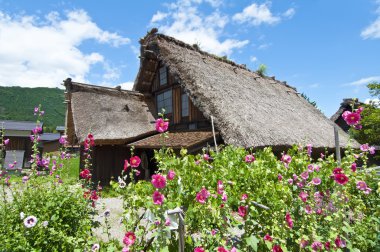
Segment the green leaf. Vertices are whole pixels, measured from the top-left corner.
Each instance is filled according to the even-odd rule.
[[[251,248],[255,251],[257,251],[257,246],[259,242],[259,238],[258,240],[257,237],[253,235],[251,236],[247,238],[246,237],[246,242],[248,246],[253,247]]]
[[[165,247],[160,249],[160,252],[169,252],[169,250],[168,246]]]

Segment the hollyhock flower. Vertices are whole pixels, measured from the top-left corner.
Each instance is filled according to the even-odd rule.
[[[309,172],[313,172],[314,170],[314,166],[311,164],[310,163],[307,167]]]
[[[171,222],[169,218],[166,218],[165,222],[165,226],[170,226],[171,224]]]
[[[194,250],[194,252],[204,252],[206,251],[202,248],[204,247],[196,247]]]
[[[322,159],[326,156],[322,153],[320,155],[321,160]]]
[[[25,217],[25,214],[22,212],[20,212],[20,218],[22,221]]]
[[[127,246],[130,246],[134,244],[136,239],[136,237],[134,233],[129,231],[129,232],[126,233],[123,239],[123,243]]]
[[[264,241],[268,241],[272,242],[273,240],[273,239],[268,233],[264,236],[263,240],[264,238]]]
[[[28,216],[28,217],[24,219],[24,226],[28,228],[30,228],[34,227],[37,223],[38,220],[37,219],[35,216]]]
[[[368,149],[370,154],[372,155],[375,154],[375,147],[374,146],[370,146],[372,147],[368,147],[370,148]]]
[[[282,181],[283,177],[281,174],[278,174],[278,180],[281,181]]]
[[[314,171],[315,171],[319,172],[320,170],[320,166],[316,165],[314,165]]]
[[[211,235],[214,236],[217,232],[214,228],[211,232]]]
[[[120,188],[122,189],[126,187],[126,183],[122,180],[119,180],[118,183]]]
[[[35,138],[34,139],[34,135],[30,135],[29,137],[31,142],[32,141],[33,142]]]
[[[364,194],[368,194],[367,195],[373,190],[370,188],[368,186],[364,192]]]
[[[254,161],[255,161],[255,157],[254,156],[249,154],[250,155],[246,155],[245,157],[245,161],[246,163],[250,163]]]
[[[321,208],[319,208],[316,210],[316,214],[321,215],[323,211]]]
[[[8,167],[9,169],[13,169],[15,165],[10,163],[9,165],[8,163]]]
[[[361,119],[360,113],[353,112],[347,111],[345,111],[342,115],[343,119],[345,120],[348,125],[355,125],[359,123]]]
[[[23,176],[22,178],[22,182],[25,183],[29,180],[29,177],[27,176]]]
[[[67,135],[63,135],[59,138],[59,142],[61,145],[65,145],[67,142]]]
[[[280,245],[274,245],[272,248],[272,252],[283,252],[283,251]]]
[[[162,205],[165,198],[163,194],[162,195],[159,191],[155,191],[152,196],[153,200],[153,203],[157,205]]]
[[[287,169],[288,167],[288,166],[290,163],[292,159],[291,156],[284,154],[283,156],[282,154],[281,160],[284,164]]]
[[[307,214],[311,214],[312,213],[312,209],[310,205],[306,205],[305,207],[305,211]]]
[[[300,247],[303,248],[307,247],[307,246],[309,242],[306,240],[302,238],[300,242]]]
[[[306,202],[308,197],[308,193],[304,191],[303,191],[301,192],[300,192],[299,196],[302,201],[305,202]]]
[[[313,251],[321,251],[323,249],[323,245],[320,241],[316,241],[312,243],[311,247]]]
[[[289,180],[288,178],[288,182],[290,185],[293,184],[293,179],[290,178]]]
[[[335,244],[338,248],[342,248],[346,247],[346,241],[340,238],[340,236],[337,236],[335,240]]]
[[[347,176],[346,175],[342,173],[343,174],[335,174],[334,179],[337,183],[343,185],[347,184],[348,180],[349,180]]]
[[[297,183],[298,188],[303,188],[304,187],[304,183],[300,182]]]
[[[357,130],[361,130],[363,126],[360,124],[356,124],[355,126],[354,124],[354,128]]]
[[[338,167],[333,170],[333,174],[339,174],[343,173],[343,172],[342,168]]]
[[[224,186],[222,181],[220,180],[218,180],[217,185],[217,193],[221,195],[223,194],[224,190]]]
[[[293,174],[293,180],[294,182],[298,180],[298,176],[295,174]]]
[[[83,179],[89,179],[91,178],[91,174],[89,169],[85,169],[80,172],[80,177]]]
[[[357,168],[357,164],[356,163],[352,163],[351,166],[351,170],[354,172],[356,172]]]
[[[242,194],[241,199],[243,201],[247,199],[248,199],[248,195],[246,194]]]
[[[237,252],[237,250],[234,246],[230,251],[231,252]]]
[[[47,227],[49,223],[48,221],[43,221],[42,224],[43,227]]]
[[[247,206],[239,206],[238,210],[238,214],[242,217],[245,217],[247,213]]]
[[[226,193],[224,192],[222,196],[222,201],[226,202],[228,198]]]
[[[360,146],[360,150],[364,152],[368,152],[370,147],[369,146],[368,144],[363,144]]]
[[[196,198],[196,199],[199,203],[204,204],[207,199],[210,195],[210,193],[203,187],[200,192],[197,193]]]
[[[290,215],[291,214],[287,212],[285,218],[288,226],[291,230],[293,227],[293,221]]]
[[[306,171],[302,173],[301,172],[300,176],[303,180],[307,180],[309,176],[309,175],[308,171]]]
[[[140,165],[141,161],[141,159],[137,156],[132,156],[130,159],[130,166],[134,168],[136,168]]]
[[[307,144],[307,153],[310,158],[312,151],[312,144]]]
[[[104,214],[105,217],[110,217],[110,213],[111,213],[110,209],[106,209],[103,214]]]
[[[124,164],[123,168],[124,172],[126,172],[129,166],[130,166],[128,160],[126,159],[124,160]]]
[[[317,185],[321,184],[321,179],[317,177],[315,178],[313,178],[311,182],[312,184]]]
[[[357,189],[364,191],[367,189],[367,186],[365,182],[363,181],[358,181],[356,185]]]
[[[130,252],[129,247],[123,247],[122,252]]]
[[[35,107],[34,110],[34,115],[36,115],[38,113],[39,109],[39,107]]]
[[[167,175],[167,179],[169,180],[173,180],[176,174],[173,170],[169,170]]]
[[[98,244],[93,244],[92,248],[91,249],[92,252],[99,251],[100,247],[100,245]]]
[[[203,158],[206,162],[207,161],[211,158],[210,157],[209,155],[205,153],[204,155],[203,153]]]
[[[230,252],[228,250],[223,247],[218,247],[217,251],[220,252]]]
[[[90,199],[94,201],[95,201],[99,199],[99,195],[97,194],[96,190],[92,190],[91,193]]]
[[[330,249],[331,244],[330,243],[329,241],[328,241],[324,243],[324,246],[325,250],[329,251]]]
[[[155,125],[156,131],[157,131],[161,133],[162,133],[168,130],[169,122],[166,121],[161,118],[158,118],[156,121]]]
[[[160,174],[156,174],[152,176],[152,180],[151,181],[152,185],[156,188],[164,188],[166,185],[166,178]]]
[[[9,139],[5,139],[4,141],[4,145],[8,145],[10,141]]]

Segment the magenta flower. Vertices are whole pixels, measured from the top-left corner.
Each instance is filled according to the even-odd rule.
[[[168,130],[169,122],[165,121],[161,118],[158,118],[156,121],[155,125],[156,131],[160,132],[161,133],[162,133]]]
[[[59,139],[59,143],[62,145],[65,145],[67,142],[67,136],[66,135],[62,135]]]
[[[242,194],[241,199],[243,201],[247,199],[248,199],[248,195],[246,194]]]
[[[264,237],[263,239],[266,241],[268,241],[272,242],[273,240],[273,238],[267,233]]]
[[[349,180],[347,176],[346,175],[342,173],[339,173],[334,175],[334,179],[338,184],[343,185],[347,184]]]
[[[333,170],[333,174],[339,174],[343,173],[343,169],[339,167],[338,167]]]
[[[308,197],[308,193],[304,191],[302,191],[301,193],[300,191],[299,198],[304,202],[306,202]]]
[[[305,211],[307,214],[311,214],[313,211],[310,205],[306,205],[305,207]]]
[[[338,248],[342,248],[346,247],[346,241],[341,239],[340,236],[337,236],[336,240],[335,238],[335,243]]]
[[[317,177],[315,178],[313,178],[311,182],[312,184],[317,185],[321,184],[321,179]]]
[[[230,252],[228,250],[223,247],[218,247],[217,250],[217,252]]]
[[[311,247],[313,251],[321,251],[323,249],[323,245],[320,241],[316,241],[312,243]]]
[[[226,202],[228,198],[226,193],[224,192],[222,196],[222,201]]]
[[[370,154],[372,155],[375,154],[375,147],[374,146],[370,146],[372,147],[368,147],[370,148],[368,149]]]
[[[272,248],[272,252],[283,252],[282,248],[281,247],[281,246],[276,244],[276,246],[275,244]]]
[[[23,176],[22,178],[22,182],[25,183],[29,180],[29,177],[27,176]]]
[[[213,236],[218,232],[214,229],[211,230],[211,235]]]
[[[359,123],[361,119],[360,113],[353,112],[347,111],[345,111],[342,115],[343,119],[345,120],[348,125],[355,125]]]
[[[307,247],[307,246],[309,242],[306,240],[302,238],[300,242],[300,247],[303,248]]]
[[[356,185],[357,189],[364,191],[367,189],[367,186],[365,182],[363,181],[358,181]]]
[[[314,171],[314,166],[311,164],[310,163],[307,167],[309,172],[310,172],[310,173]]]
[[[367,195],[373,190],[370,188],[368,186],[364,192],[364,194],[368,194]]]
[[[218,180],[217,185],[217,193],[221,195],[223,194],[224,190],[224,186],[222,181],[220,180]]]
[[[301,172],[300,176],[303,180],[307,180],[309,176],[309,175],[308,171],[306,171],[302,173]]]
[[[281,174],[278,174],[278,180],[281,181],[282,181],[283,177]]]
[[[357,165],[356,163],[352,163],[351,168],[351,169],[354,173],[355,171],[356,173]]]
[[[254,161],[255,161],[255,157],[254,156],[249,154],[250,155],[246,155],[245,160],[246,163],[250,163]]]
[[[4,141],[4,145],[8,145],[10,140],[9,139],[5,139]]]
[[[173,180],[176,174],[173,170],[169,170],[167,175],[167,179],[169,180]]]
[[[298,179],[298,176],[295,174],[293,174],[293,180],[295,183]]]
[[[307,144],[307,152],[308,156],[311,156],[312,150],[312,144]]]
[[[39,109],[39,107],[35,107],[34,110],[34,115],[36,115],[38,113]]]
[[[324,243],[324,246],[325,250],[330,251],[330,247],[331,245],[329,241],[328,241]]]
[[[194,250],[194,252],[204,252],[206,251],[202,248],[204,247],[196,247]]]
[[[130,246],[134,244],[136,239],[136,237],[134,233],[130,231],[126,233],[123,239],[123,243],[127,246]]]
[[[137,156],[132,156],[130,159],[130,166],[134,168],[136,168],[140,165],[141,161],[141,159]]]
[[[291,156],[284,154],[281,159],[281,160],[284,164],[287,169],[288,167],[288,166],[290,163],[292,159]]]
[[[293,221],[291,217],[289,212],[287,212],[285,218],[286,221],[289,228],[292,229],[293,227]]]
[[[238,214],[242,217],[244,218],[246,216],[247,212],[247,206],[239,206],[238,210]]]
[[[210,157],[209,155],[205,153],[204,155],[203,153],[203,158],[206,162],[207,161],[211,158]]]
[[[156,188],[164,188],[166,185],[166,178],[160,174],[156,174],[152,176],[152,180],[151,181],[152,185]]]
[[[360,150],[364,152],[368,152],[370,147],[369,146],[368,144],[363,144],[360,146]]]
[[[210,195],[210,193],[203,187],[200,192],[197,193],[196,198],[196,199],[199,203],[204,204],[207,199]]]
[[[163,194],[162,195],[159,191],[155,191],[152,196],[153,200],[153,203],[157,205],[162,205],[165,198]]]
[[[123,171],[126,172],[129,166],[130,166],[128,160],[126,159],[125,158],[124,163]]]
[[[288,179],[288,182],[291,186],[293,183],[293,179],[289,178],[291,179]]]

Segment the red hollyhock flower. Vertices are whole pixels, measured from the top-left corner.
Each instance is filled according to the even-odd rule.
[[[238,210],[238,214],[242,217],[245,217],[247,213],[247,206],[239,206]]]
[[[346,247],[346,241],[341,239],[340,236],[336,236],[338,237],[335,239],[335,244],[338,248],[342,248]]]
[[[283,252],[283,251],[280,245],[274,245],[272,249],[272,252]]]
[[[194,250],[194,252],[205,252],[205,250],[201,247],[196,247]]]
[[[263,239],[266,241],[268,241],[272,242],[273,240],[273,238],[267,233],[264,237]]]
[[[347,183],[349,180],[347,176],[345,174],[341,173],[342,174],[335,174],[334,179],[337,183],[343,185],[347,184]]]
[[[217,251],[220,252],[230,252],[228,250],[223,247],[218,247]]]
[[[330,251],[330,242],[328,241],[324,243],[324,246],[325,250]]]
[[[343,169],[339,167],[338,167],[333,170],[333,174],[339,174],[343,173]]]
[[[285,218],[288,226],[291,230],[293,227],[293,221],[289,213],[288,214],[287,212]]]
[[[89,169],[85,169],[80,172],[80,177],[83,179],[89,179],[91,178],[91,174]]]
[[[126,233],[123,239],[123,243],[127,246],[129,246],[133,245],[136,239],[136,237],[134,233],[129,231],[129,232]]]

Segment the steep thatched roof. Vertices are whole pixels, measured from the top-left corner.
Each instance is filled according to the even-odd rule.
[[[194,104],[199,108],[206,118],[214,117],[215,124],[225,143],[247,147],[276,146],[288,146],[299,143],[303,144],[310,143],[317,147],[334,147],[334,124],[319,111],[298,94],[296,90],[285,83],[268,77],[263,77],[247,69],[246,67],[201,51],[196,47],[191,46],[175,39],[161,34],[150,33],[140,41],[142,45],[141,66],[133,89],[145,93],[149,93],[151,81],[160,60],[169,67],[169,71],[176,76]],[[342,147],[348,145],[348,135],[340,130],[340,143]]]
[[[69,141],[74,145],[73,137],[76,137],[78,142],[83,142],[89,131],[93,134],[97,143],[104,144],[115,144],[126,143],[130,141],[138,139],[140,137],[149,135],[155,132],[154,127],[154,118],[150,110],[149,102],[143,95],[133,91],[122,90],[119,88],[109,88],[73,82],[66,80],[65,84],[67,92],[67,100],[69,107],[66,122],[67,132]]]

